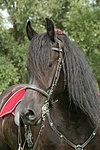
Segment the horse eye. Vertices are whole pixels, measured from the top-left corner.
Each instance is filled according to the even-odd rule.
[[[51,67],[53,66],[53,61],[51,61],[48,66]]]

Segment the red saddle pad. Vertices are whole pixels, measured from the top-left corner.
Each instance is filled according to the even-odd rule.
[[[2,108],[0,112],[0,117],[3,117],[8,114],[12,113],[14,116],[15,112],[16,106],[20,103],[24,96],[26,89],[24,88],[22,88],[20,89],[13,94],[6,102]]]

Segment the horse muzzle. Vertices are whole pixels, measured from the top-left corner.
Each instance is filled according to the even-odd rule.
[[[15,120],[16,125],[19,126],[22,121],[24,123],[22,124],[31,125],[37,125],[41,124],[42,119],[40,118],[42,117],[37,117],[36,113],[33,109],[29,108],[25,111],[20,111],[19,107],[20,109],[19,105],[16,109],[15,116],[14,120]]]

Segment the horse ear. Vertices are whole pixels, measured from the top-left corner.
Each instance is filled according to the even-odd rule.
[[[56,36],[54,28],[54,25],[52,21],[48,18],[46,18],[46,25],[47,33],[49,37],[51,40],[51,41],[55,42],[56,40]]]
[[[33,29],[31,26],[31,22],[29,21],[28,21],[26,26],[26,30],[28,38],[30,41],[33,37],[33,36],[37,34],[38,33],[34,30]]]

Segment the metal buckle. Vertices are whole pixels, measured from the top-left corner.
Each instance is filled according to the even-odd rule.
[[[23,147],[22,149],[21,144],[19,144],[18,150],[23,150]]]
[[[45,117],[49,110],[49,103],[47,101],[42,107],[42,119],[44,122],[45,118]]]
[[[83,150],[83,146],[81,145],[77,145],[76,147],[75,145],[75,150]]]

